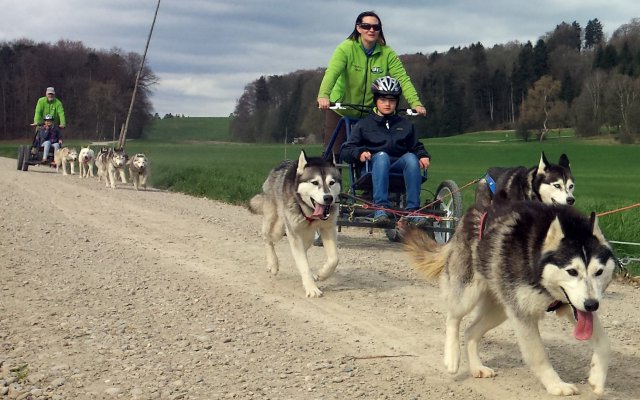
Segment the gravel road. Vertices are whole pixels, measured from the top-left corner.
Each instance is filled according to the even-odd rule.
[[[136,192],[130,184],[111,190],[95,180],[61,175],[46,167],[31,167],[28,172],[16,171],[15,160],[0,157],[0,399],[503,399],[538,400],[551,398],[523,363],[509,322],[488,334],[480,353],[499,375],[490,379],[472,379],[465,358],[457,375],[451,376],[443,368],[444,315],[437,285],[421,279],[409,266],[400,246],[387,241],[382,232],[350,227],[339,234],[340,263],[334,276],[320,284],[324,297],[307,300],[285,239],[277,247],[282,261],[279,275],[272,278],[265,268],[263,247],[259,237],[260,219],[243,208],[214,201],[155,190]],[[616,282],[611,286],[600,312],[613,348],[605,399],[640,399],[640,296],[637,286]],[[577,399],[595,399],[586,382],[591,352],[586,344],[573,340],[570,326],[551,315],[540,326],[552,363],[563,379],[577,383],[582,393]],[[319,265],[324,257],[322,248],[311,248],[312,265]]]

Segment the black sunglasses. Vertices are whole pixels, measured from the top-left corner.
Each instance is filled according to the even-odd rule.
[[[375,31],[379,31],[381,30],[381,26],[382,25],[378,24],[361,23],[357,25],[362,29],[366,31],[372,29]]]

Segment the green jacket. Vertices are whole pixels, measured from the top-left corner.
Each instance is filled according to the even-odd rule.
[[[58,98],[54,98],[53,102],[49,102],[46,96],[38,99],[35,110],[34,119],[34,123],[39,125],[43,124],[45,115],[49,114],[53,116],[54,120],[54,125],[66,125],[66,120],[65,116],[62,102]]]
[[[389,46],[377,44],[371,56],[367,57],[364,51],[360,40],[356,41],[347,38],[337,47],[332,56],[321,83],[318,95],[319,98],[329,98],[331,102],[337,102],[355,104],[373,107],[374,103],[371,88],[372,83],[378,78],[389,75],[398,80],[402,88],[404,97],[412,108],[422,105],[418,95],[402,63],[395,52]],[[362,117],[361,113],[352,109],[336,110],[337,114],[358,117]]]

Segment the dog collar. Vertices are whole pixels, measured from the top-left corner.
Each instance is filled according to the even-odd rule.
[[[479,224],[478,235],[478,239],[480,240],[483,238],[485,229],[486,229],[486,225],[487,219],[486,221],[487,213],[488,212],[483,212],[480,218]]]
[[[301,197],[299,193],[296,193],[296,201],[300,209],[300,211],[305,218],[305,219],[309,224],[313,223],[316,219],[313,218],[306,215],[306,214],[304,211],[303,206],[304,202],[303,202]]]

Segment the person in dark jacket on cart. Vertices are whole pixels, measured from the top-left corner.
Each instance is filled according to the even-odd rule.
[[[59,149],[62,143],[62,136],[58,128],[53,123],[53,116],[48,114],[44,118],[44,124],[39,128],[36,139],[35,147],[43,146],[43,157],[42,161],[43,163],[47,162],[49,151],[52,146],[54,148],[54,152]]]
[[[418,140],[413,123],[396,114],[396,109],[402,90],[398,80],[389,76],[385,76],[377,79],[372,85],[372,89],[375,104],[374,113],[360,120],[353,128],[349,139],[343,144],[340,154],[341,159],[349,163],[364,163],[369,161],[372,175],[373,195],[373,204],[379,208],[374,214],[374,222],[382,224],[388,223],[392,219],[384,209],[391,207],[388,199],[389,173],[403,173],[406,190],[406,211],[414,211],[420,208],[420,193],[422,181],[421,169],[427,169],[430,164],[430,156],[422,143]]]

